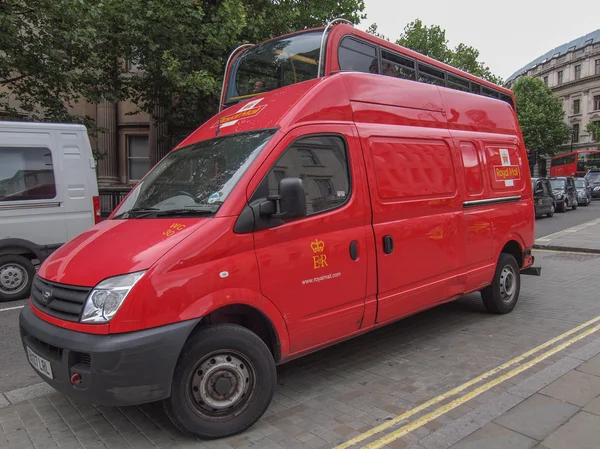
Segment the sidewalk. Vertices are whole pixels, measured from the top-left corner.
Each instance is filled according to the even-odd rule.
[[[537,239],[536,238],[534,248],[541,249],[569,251],[591,253],[595,253],[600,254],[600,219],[596,219]]]
[[[600,354],[585,362],[581,361],[577,367],[551,383],[453,446],[452,449],[502,449],[506,448],[517,449],[535,448],[540,449],[596,449],[600,447]]]

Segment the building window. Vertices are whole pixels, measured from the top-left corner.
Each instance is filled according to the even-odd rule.
[[[331,181],[328,179],[313,179],[313,180],[317,186],[319,193],[322,198],[327,198],[331,196],[333,196],[334,192],[333,191],[333,187]]]
[[[593,98],[593,111],[600,110],[600,95],[595,95]]]
[[[600,141],[600,131],[594,131],[593,133],[592,131],[591,139],[594,141]],[[591,123],[597,127],[600,127],[600,121],[596,121]]]
[[[574,69],[574,78],[575,80],[579,80],[581,77],[581,65],[576,65]]]
[[[595,60],[595,72],[594,70],[595,75],[600,75],[600,59],[596,59],[598,60]]]
[[[557,84],[560,85],[563,83],[563,71],[558,71],[557,74]]]
[[[579,141],[579,124],[574,124],[572,128],[572,143],[578,143]]]
[[[139,180],[149,171],[149,139],[148,135],[128,135],[127,140],[128,166],[128,174],[129,180]]]
[[[299,149],[298,151],[301,160],[302,166],[315,166],[320,165],[318,160],[315,154],[312,150],[304,149]]]
[[[548,76],[544,76],[543,79],[544,84],[547,86],[548,86]]]
[[[579,114],[580,112],[580,99],[574,99],[573,102],[573,114]]]

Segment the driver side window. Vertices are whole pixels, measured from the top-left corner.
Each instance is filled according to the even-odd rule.
[[[350,185],[348,159],[345,141],[339,136],[316,135],[301,138],[292,143],[279,158],[259,187],[254,197],[267,196],[273,196],[278,194],[280,181],[285,178],[301,178],[306,195],[307,212],[308,216],[337,208],[344,204],[350,196]]]

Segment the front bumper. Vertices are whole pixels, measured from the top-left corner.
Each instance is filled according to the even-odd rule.
[[[96,335],[73,331],[53,325],[41,319],[31,310],[31,306],[26,306],[22,311],[19,319],[21,336],[24,346],[28,346],[36,353],[50,362],[54,379],[41,375],[42,379],[57,390],[70,397],[101,405],[119,406],[140,404],[160,400],[170,396],[172,376],[181,350],[191,332],[200,319],[191,320],[131,333],[104,335]],[[80,374],[75,385],[71,380],[75,374]]]

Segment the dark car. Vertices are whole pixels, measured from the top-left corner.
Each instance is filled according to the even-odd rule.
[[[600,169],[590,169],[585,176],[585,178],[589,184],[592,198],[600,198]]]
[[[532,187],[534,195],[535,215],[537,217],[544,215],[551,217],[553,216],[556,208],[555,200],[549,180],[546,178],[532,178]]]
[[[577,192],[578,198],[578,205],[588,206],[592,200],[591,191],[588,181],[584,178],[575,178],[574,181]]]
[[[561,212],[566,212],[570,206],[573,210],[577,209],[578,204],[577,191],[575,187],[574,178],[570,177],[551,177],[549,179],[555,199],[556,205],[556,209]]]

